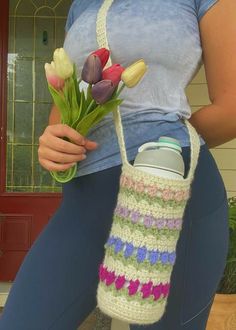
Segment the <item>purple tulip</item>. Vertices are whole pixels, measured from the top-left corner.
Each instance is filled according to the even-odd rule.
[[[84,64],[81,75],[82,80],[90,84],[95,84],[102,79],[102,66],[100,58],[94,54],[90,54],[87,58]]]
[[[99,104],[103,104],[110,99],[116,87],[112,82],[111,80],[102,80],[98,82],[92,87],[92,91],[91,91],[93,99]]]

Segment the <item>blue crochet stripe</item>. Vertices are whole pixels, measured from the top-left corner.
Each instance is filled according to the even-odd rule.
[[[119,237],[110,236],[106,244],[106,247],[113,248],[115,253],[118,254],[118,253],[123,252],[125,258],[130,258],[128,257],[135,256],[136,258],[138,263],[144,262],[147,258],[152,266],[159,262],[163,264],[169,264],[173,265],[175,261],[176,257],[176,253],[173,251],[174,252],[169,252],[167,251],[161,252],[157,250],[149,250],[148,251],[146,247],[136,247],[131,243],[127,242],[123,242]]]

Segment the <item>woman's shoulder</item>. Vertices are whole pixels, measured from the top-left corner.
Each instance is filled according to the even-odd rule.
[[[90,1],[86,0],[74,0],[71,5],[69,11],[67,18],[66,27],[65,26],[66,32],[68,32],[68,31],[75,21],[84,11],[90,4]]]

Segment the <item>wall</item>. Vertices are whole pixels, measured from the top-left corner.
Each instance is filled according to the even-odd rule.
[[[236,139],[229,142],[211,150],[214,157],[220,170],[222,176],[225,183],[228,196],[229,197],[236,195]],[[188,98],[192,108],[193,112],[197,110],[203,106],[210,103],[207,87],[205,75],[204,67],[202,67],[197,75],[193,80],[186,90]]]

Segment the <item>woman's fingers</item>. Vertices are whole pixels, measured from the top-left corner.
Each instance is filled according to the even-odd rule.
[[[85,153],[86,151],[85,147],[83,146],[77,145],[73,143],[66,141],[61,138],[59,138],[50,134],[45,133],[45,134],[42,135],[39,140],[40,141],[40,145],[46,146],[51,149],[61,152],[71,154],[76,154]]]
[[[39,144],[38,153],[39,161],[42,166],[48,170],[55,171],[62,171],[68,169],[76,163],[86,158],[85,154],[87,150],[93,150],[97,148],[97,143],[87,139],[69,126],[61,124],[57,124],[55,125],[51,125],[47,127],[42,135],[39,139]],[[64,138],[65,137],[70,141],[66,141]]]
[[[93,150],[97,148],[98,146],[99,145],[95,142],[88,139],[85,139],[85,142],[84,147],[88,150]]]
[[[97,148],[97,143],[92,141],[85,138],[73,129],[66,125],[59,124],[57,125],[48,126],[45,130],[43,134],[39,139],[40,144],[46,145],[55,150],[68,153],[77,154],[83,152],[85,152],[84,148],[89,150],[93,150]],[[63,139],[59,137],[66,137],[70,139],[74,143],[63,140]]]
[[[68,126],[68,125],[61,124],[58,124],[54,125],[49,125],[45,130],[46,135],[48,132],[51,136],[52,135],[59,137],[66,137],[70,140],[75,144],[80,145],[84,145],[85,143],[85,138],[75,130]]]
[[[46,147],[40,147],[38,151],[39,159],[46,159],[54,162],[61,163],[72,163],[80,161],[86,158],[85,152],[83,152],[76,154],[71,154],[60,152],[50,149]]]
[[[76,164],[74,163],[60,164],[52,162],[52,161],[45,159],[40,159],[39,161],[42,166],[46,169],[50,171],[63,171],[68,169],[74,165]]]

